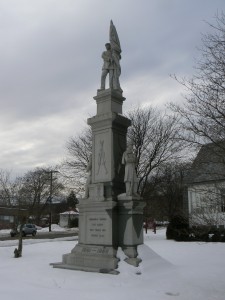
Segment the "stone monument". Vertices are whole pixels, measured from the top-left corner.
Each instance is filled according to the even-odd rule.
[[[126,139],[127,129],[131,124],[130,120],[122,115],[122,107],[124,99],[123,92],[120,86],[119,77],[121,73],[120,61],[121,57],[121,49],[119,40],[116,29],[111,20],[109,37],[110,43],[106,43],[106,51],[102,53],[103,63],[101,81],[101,87],[97,90],[97,94],[94,98],[97,104],[97,114],[87,121],[92,130],[92,152],[87,170],[88,174],[85,190],[85,197],[79,205],[79,241],[69,254],[63,255],[62,263],[54,263],[52,267],[116,274],[119,260],[117,257],[117,252],[118,246],[122,248],[127,257],[126,259],[127,263],[137,266],[141,260],[138,256],[137,250],[137,246],[143,243],[143,210],[144,204],[137,192],[137,178],[135,170],[136,159],[133,153],[131,145],[126,148]],[[109,80],[109,88],[106,89],[106,80],[108,74]]]

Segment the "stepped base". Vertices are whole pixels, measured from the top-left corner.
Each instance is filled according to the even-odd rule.
[[[68,254],[64,254],[62,263],[54,263],[50,264],[55,268],[58,268],[76,270],[86,271],[91,272],[106,273],[116,275],[120,273],[116,269],[118,266],[119,259],[116,256],[117,250],[111,246],[91,245],[77,244],[73,250]]]

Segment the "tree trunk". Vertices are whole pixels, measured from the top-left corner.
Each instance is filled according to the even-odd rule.
[[[18,248],[15,248],[14,252],[14,256],[15,258],[22,257],[22,249],[23,243],[22,245],[23,240],[23,236],[22,231],[23,224],[21,224],[20,227],[19,237],[18,244]]]

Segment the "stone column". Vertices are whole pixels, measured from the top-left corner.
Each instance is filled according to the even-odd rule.
[[[125,192],[124,177],[124,168],[121,164],[122,155],[126,148],[126,135],[128,126],[130,126],[130,120],[122,116],[122,104],[125,99],[119,91],[109,89],[107,90],[99,90],[97,94],[94,98],[97,104],[97,114],[93,117],[88,119],[88,123],[92,129],[93,137],[92,160],[91,183],[88,187],[89,191],[88,198],[82,200],[79,206],[79,242],[71,252],[72,253],[63,255],[63,262],[59,264],[52,265],[57,267],[80,270],[100,272],[116,274],[116,270],[119,261],[116,255],[119,244],[119,237],[117,196]]]
[[[127,196],[125,193],[118,196],[118,225],[120,229],[119,232],[119,245],[123,250],[127,257],[125,260],[128,263],[137,267],[141,261],[141,260],[138,256],[137,246],[143,244],[143,209],[145,206],[143,199],[139,195]]]
[[[109,89],[107,90],[99,91],[95,98],[97,105],[97,115],[87,120],[90,126],[91,126],[93,134],[92,166],[92,184],[100,183],[104,183],[104,189],[105,195],[108,199],[110,197],[115,200],[117,195],[124,192],[124,172],[121,163],[122,155],[126,148],[126,137],[127,129],[130,125],[130,120],[122,116],[122,104],[125,99],[119,91]]]

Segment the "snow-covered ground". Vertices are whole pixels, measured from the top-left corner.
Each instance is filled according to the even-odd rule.
[[[153,300],[175,299],[186,300],[225,300],[225,243],[217,243],[177,242],[165,240],[165,228],[157,231],[156,235],[150,231],[145,236],[145,244],[139,247],[139,253],[143,261],[138,268],[132,267],[123,261],[124,256],[122,252],[118,250],[118,255],[121,259],[119,266],[120,275],[113,275],[83,272],[52,268],[49,263],[61,261],[62,254],[70,252],[76,243],[76,237],[69,240],[65,238],[50,240],[28,239],[24,241],[23,258],[14,259],[13,254],[15,245],[10,244],[10,241],[0,241],[0,264],[1,268],[0,297],[5,300],[20,300],[25,299],[40,300],[60,300],[64,299],[93,300],[127,300],[140,300],[144,299]]]

